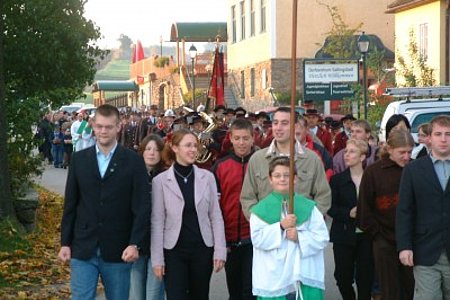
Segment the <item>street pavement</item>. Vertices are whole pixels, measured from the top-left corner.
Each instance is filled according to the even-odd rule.
[[[64,195],[65,184],[67,176],[67,169],[55,168],[52,166],[46,166],[44,171],[41,177],[35,179],[35,182],[40,185],[53,192]],[[334,262],[332,250],[332,246],[331,244],[326,248],[325,255],[325,267],[326,281],[325,300],[339,300],[341,297],[335,283],[333,275],[334,269]],[[228,295],[224,271],[219,271],[221,272],[213,274],[211,281],[210,296],[210,300],[228,300]],[[104,295],[98,295],[97,300],[101,300],[105,299]],[[328,226],[329,222],[327,222]]]

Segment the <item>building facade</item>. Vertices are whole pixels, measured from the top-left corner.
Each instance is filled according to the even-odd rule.
[[[414,40],[418,48],[420,54],[424,59],[425,63],[433,70],[433,77],[436,85],[444,85],[449,83],[449,36],[450,32],[449,27],[450,2],[445,0],[398,0],[392,2],[389,6],[387,12],[395,16],[395,35],[396,39],[395,43],[396,59],[396,63],[398,68],[398,59],[401,57],[405,59],[407,63],[410,63],[408,49],[411,43],[410,33],[412,32]],[[396,79],[398,86],[403,86],[406,82],[402,76],[397,75]],[[420,77],[417,68],[416,75]]]
[[[228,7],[229,11],[227,23],[228,41],[228,85],[231,86],[237,98],[249,109],[254,110],[271,105],[273,101],[270,91],[279,92],[288,92],[290,88],[290,73],[292,18],[292,1],[268,0],[228,0]],[[367,0],[346,0],[322,1],[298,0],[297,37],[297,90],[301,91],[303,87],[302,82],[303,78],[302,69],[304,58],[314,58],[317,51],[322,47],[328,32],[332,29],[332,19],[327,7],[337,7],[345,23],[353,28],[363,23],[361,30],[369,34],[375,34],[381,39],[386,47],[390,49],[394,49],[394,16],[385,13],[390,0],[373,1]]]

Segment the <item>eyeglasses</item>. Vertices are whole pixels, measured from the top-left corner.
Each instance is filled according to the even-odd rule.
[[[270,177],[277,179],[285,178],[289,178],[290,176],[290,174],[283,174],[275,173]]]

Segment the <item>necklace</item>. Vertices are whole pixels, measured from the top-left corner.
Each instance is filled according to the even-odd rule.
[[[179,173],[175,168],[175,166],[173,169],[176,174],[177,175],[181,177],[184,181],[185,184],[187,184],[188,179],[192,173],[193,171],[193,167],[187,176],[184,176]]]

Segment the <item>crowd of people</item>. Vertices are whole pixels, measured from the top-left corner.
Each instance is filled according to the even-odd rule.
[[[208,299],[211,274],[225,268],[229,299],[323,299],[325,286],[324,250],[329,241],[333,243],[336,283],[343,299],[450,299],[450,225],[448,221],[450,192],[448,181],[450,172],[450,116],[439,116],[419,127],[419,144],[415,143],[410,132],[411,126],[403,115],[394,115],[386,124],[386,143],[378,143],[369,123],[346,114],[340,121],[323,119],[316,109],[307,109],[304,115],[295,115],[295,153],[290,153],[290,108],[279,106],[270,119],[266,113],[250,113],[241,107],[234,109],[218,106],[210,113],[188,109],[159,111],[155,105],[137,112],[123,113],[108,104],[98,107],[95,116],[75,115],[70,119],[45,117],[40,130],[49,132],[41,135],[53,151],[54,140],[71,146],[73,153],[62,159],[54,150],[51,162],[56,166],[69,166],[61,231],[61,249],[57,257],[71,264],[72,299],[94,299],[99,275],[104,285],[107,299]],[[289,208],[289,176],[294,176],[294,206]],[[295,165],[294,174],[290,174],[289,163],[292,158]],[[330,234],[326,226],[327,217],[332,219]],[[47,146],[40,147],[46,158]],[[72,137],[66,143],[65,131]]]

